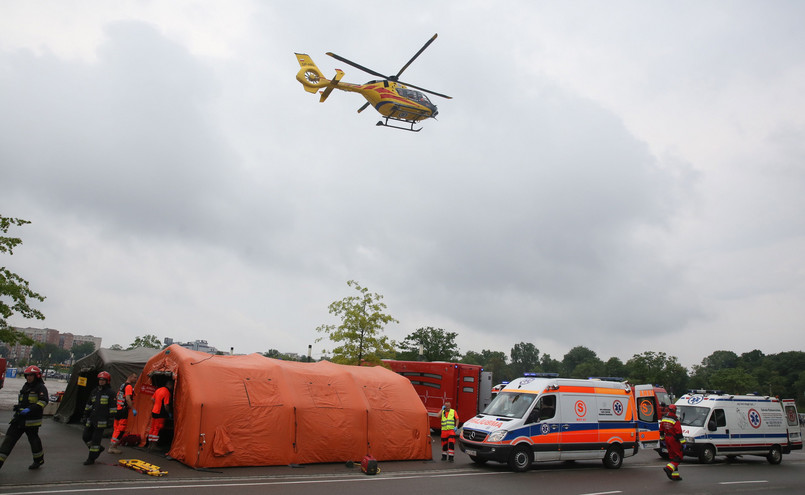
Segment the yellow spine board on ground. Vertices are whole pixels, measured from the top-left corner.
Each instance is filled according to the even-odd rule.
[[[168,472],[161,470],[161,468],[155,465],[147,463],[141,460],[135,459],[121,459],[118,461],[120,465],[151,476],[163,476],[168,474]]]

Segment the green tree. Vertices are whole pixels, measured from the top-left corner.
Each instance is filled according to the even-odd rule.
[[[16,313],[25,318],[32,318],[44,320],[44,315],[38,310],[31,308],[29,301],[33,300],[44,301],[44,297],[30,289],[29,284],[26,280],[9,270],[4,266],[0,266],[0,341],[12,345],[19,343],[26,345],[32,345],[34,341],[21,333],[8,326],[7,319]],[[20,238],[0,236],[0,253],[6,253],[13,256],[13,249],[23,243]],[[6,234],[11,226],[21,226],[31,222],[25,220],[0,216],[0,232]]]
[[[758,391],[759,388],[757,380],[743,369],[739,368],[723,368],[716,371],[711,375],[709,384],[712,389],[721,390],[727,393],[738,394],[743,394]]]
[[[712,389],[711,378],[714,373],[722,369],[728,369],[736,367],[739,363],[739,357],[734,351],[717,350],[702,360],[701,365],[694,365],[690,383],[691,386],[698,389]]]
[[[540,352],[533,343],[520,342],[513,347],[510,352],[511,358],[510,371],[515,376],[521,376],[526,372],[541,372],[540,361]]]
[[[397,358],[403,360],[417,360],[419,357],[419,349],[421,344],[423,352],[423,357],[425,361],[454,361],[460,358],[459,350],[455,340],[457,333],[453,332],[447,332],[442,328],[425,327],[418,329],[407,336],[399,345],[401,351],[397,353]]]
[[[346,297],[329,305],[329,313],[341,318],[341,325],[324,324],[316,328],[317,332],[328,335],[329,339],[339,345],[333,349],[333,362],[344,364],[353,363],[359,365],[364,361],[372,363],[379,363],[381,359],[395,357],[395,342],[389,340],[387,336],[381,335],[385,325],[392,322],[399,323],[395,318],[383,312],[387,309],[386,304],[382,302],[383,296],[375,293],[369,293],[368,289],[360,286],[357,281],[351,280],[346,284],[358,291],[359,295]],[[323,339],[318,337],[317,342]]]
[[[287,361],[296,361],[307,362],[307,356],[300,356],[294,357],[291,355],[284,353],[282,353],[276,349],[270,349],[266,352],[262,354],[265,355],[263,356],[275,359]]]
[[[151,334],[147,334],[143,336],[137,336],[133,342],[129,345],[128,349],[133,349],[138,347],[142,347],[158,349],[162,349],[162,344],[157,336]]]
[[[687,370],[680,364],[675,356],[668,356],[663,352],[647,351],[641,354],[635,354],[626,364],[627,376],[632,383],[639,384],[649,383],[662,385],[673,394],[679,394],[686,389],[688,381]]]
[[[31,350],[31,359],[42,364],[48,366],[55,363],[60,363],[70,358],[70,351],[60,348],[56,345],[51,343],[36,343]]]
[[[481,357],[485,371],[488,371],[492,372],[493,379],[497,381],[507,381],[514,378],[507,364],[507,357],[505,353],[501,351],[485,350],[481,351]]]
[[[621,377],[625,378],[627,375],[627,370],[626,366],[619,358],[615,357],[611,357],[604,365],[604,375],[610,377]]]
[[[119,344],[114,344],[108,348],[111,350],[124,350],[122,346]]]
[[[603,371],[603,363],[598,357],[595,352],[584,346],[576,346],[569,351],[564,357],[562,361],[562,365],[565,376],[572,378],[585,378],[588,376],[593,376],[600,375]],[[583,363],[587,363],[584,367],[577,370],[576,368]]]
[[[562,363],[559,361],[551,357],[550,354],[543,354],[540,362],[540,366],[543,373],[553,373],[562,374]]]
[[[466,364],[479,365],[483,366],[483,358],[481,354],[475,351],[469,351],[461,358],[460,362]]]
[[[95,351],[95,343],[88,341],[72,345],[71,351],[75,360],[85,357]]]

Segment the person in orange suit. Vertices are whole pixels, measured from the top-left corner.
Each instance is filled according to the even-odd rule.
[[[163,386],[157,389],[152,397],[153,405],[151,412],[151,423],[148,435],[148,449],[151,450],[155,449],[159,440],[160,432],[164,426],[167,419],[172,416],[171,411],[171,397],[174,383],[172,379]]]
[[[678,468],[683,458],[683,450],[685,442],[681,427],[681,423],[676,414],[676,405],[668,405],[668,412],[661,422],[660,427],[661,440],[664,440],[668,451],[669,461],[663,469],[668,478],[674,481],[682,481]]]

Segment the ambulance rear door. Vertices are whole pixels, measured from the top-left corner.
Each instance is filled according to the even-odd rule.
[[[802,450],[803,446],[800,426],[799,421],[799,417],[795,401],[792,399],[782,399],[782,405],[785,413],[787,425],[788,439],[791,450]]]
[[[651,385],[637,385],[635,388],[637,415],[638,437],[641,447],[655,449],[659,448],[659,422],[662,418],[658,400],[655,394],[655,388]]]

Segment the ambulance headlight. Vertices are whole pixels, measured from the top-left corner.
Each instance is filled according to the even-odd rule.
[[[685,437],[685,440],[686,444],[691,444],[695,443],[695,438],[691,437]]]
[[[489,442],[499,442],[503,440],[507,432],[504,430],[493,431],[486,439]]]

